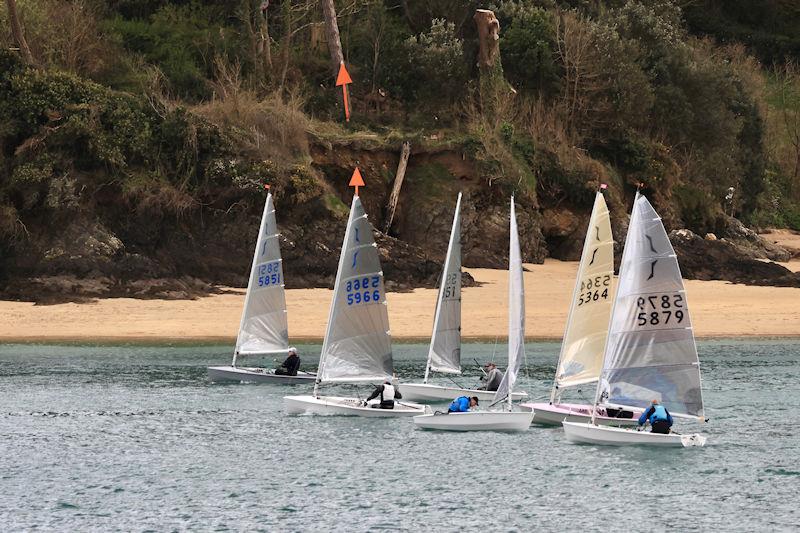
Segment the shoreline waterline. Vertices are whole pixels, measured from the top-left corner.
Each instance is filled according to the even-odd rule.
[[[244,298],[244,289],[230,289],[193,300],[139,300],[128,298],[99,299],[93,302],[38,305],[30,302],[0,301],[0,343],[21,342],[203,344],[233,344],[238,330]],[[686,297],[690,303],[695,336],[701,339],[737,338],[800,338],[800,288],[748,286],[718,281],[687,280]],[[527,341],[560,341],[564,331],[569,301],[573,292],[577,263],[548,260],[542,265],[525,264]],[[491,342],[505,339],[508,326],[508,278],[506,270],[466,269],[481,285],[462,289],[462,335],[465,340]],[[409,292],[388,292],[389,323],[393,339],[398,342],[426,342],[430,339],[437,289],[415,289]],[[332,291],[328,289],[288,289],[286,293],[289,335],[292,342],[320,342],[325,334]]]
[[[126,337],[122,336],[100,337],[75,336],[71,337],[48,337],[0,337],[0,345],[59,346],[106,346],[113,347],[118,346],[187,347],[196,346],[211,347],[230,346],[232,350],[236,337]],[[743,342],[754,341],[791,341],[800,340],[800,333],[780,335],[713,335],[695,337],[699,341],[739,341]],[[461,337],[464,344],[492,344],[505,345],[506,337],[482,336]],[[430,337],[392,337],[393,344],[429,344]],[[290,338],[290,344],[303,345],[322,345],[323,337]],[[525,336],[525,343],[561,343],[563,337],[531,337]]]

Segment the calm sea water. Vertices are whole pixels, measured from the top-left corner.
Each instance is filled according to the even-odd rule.
[[[286,417],[282,412],[282,396],[305,388],[268,385],[209,385],[204,366],[229,362],[229,347],[148,347],[0,346],[0,530],[59,530],[63,531],[280,530],[354,531],[385,530],[623,531],[628,530],[793,530],[800,524],[797,497],[800,487],[800,441],[797,424],[800,407],[800,341],[717,341],[700,343],[707,413],[711,420],[701,429],[710,439],[706,448],[667,450],[593,447],[567,444],[560,429],[532,429],[523,434],[472,433],[458,434],[416,431],[410,419],[384,420],[332,417]],[[555,365],[556,344],[528,344],[527,374],[521,384],[533,397],[546,396]],[[395,362],[400,378],[418,378],[424,370],[425,345],[395,344]],[[491,358],[492,345],[470,344],[463,349],[464,360]],[[315,367],[319,346],[301,346],[305,366]],[[461,381],[469,384],[479,371],[471,367]]]

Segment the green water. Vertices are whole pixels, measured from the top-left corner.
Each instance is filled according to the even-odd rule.
[[[560,429],[532,429],[522,434],[473,433],[455,434],[415,430],[411,419],[386,420],[332,417],[286,417],[282,412],[281,396],[307,389],[274,385],[210,385],[205,378],[205,365],[228,363],[230,347],[150,347],[0,346],[0,531],[33,530],[88,531],[255,530],[276,531],[459,530],[551,531],[702,530],[749,531],[796,530],[800,521],[796,496],[800,489],[800,442],[793,424],[799,419],[800,341],[758,341],[716,341],[699,343],[708,423],[699,429],[710,438],[706,448],[659,450],[636,448],[601,448],[567,444]],[[534,343],[527,346],[527,374],[520,383],[534,398],[547,395],[555,364],[556,344]],[[395,361],[400,379],[419,379],[424,369],[425,345],[395,344]],[[492,345],[466,344],[463,360],[491,358]],[[320,346],[301,346],[305,367],[314,368]],[[461,383],[472,384],[478,369],[469,368]]]

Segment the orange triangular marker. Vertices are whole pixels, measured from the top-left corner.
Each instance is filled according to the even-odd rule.
[[[345,66],[344,62],[340,62],[340,68],[338,73],[336,82],[336,86],[346,85],[352,83],[352,80]]]
[[[365,184],[359,169],[356,166],[348,186],[354,186],[356,187],[361,186],[365,186]]]

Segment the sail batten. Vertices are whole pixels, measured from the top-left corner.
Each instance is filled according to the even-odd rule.
[[[429,350],[427,370],[444,373],[461,374],[460,356],[461,338],[461,254],[460,215],[461,193],[459,193],[456,207],[438,294],[432,335]]]
[[[601,402],[629,407],[646,408],[652,400],[659,400],[672,414],[688,416],[703,416],[703,406],[699,362],[686,295],[676,255],[661,221],[646,198],[637,195],[631,217],[620,274],[598,393]]]
[[[512,196],[510,211],[509,267],[509,320],[508,343],[508,366],[505,374],[496,392],[493,403],[506,399],[511,405],[511,395],[523,360],[525,356],[524,338],[525,332],[525,302],[523,272],[514,201]]]
[[[288,329],[284,286],[283,263],[280,252],[279,237],[272,194],[269,192],[266,199],[253,258],[234,356],[234,366],[238,355],[284,353],[288,352]]]
[[[597,192],[587,229],[587,233],[580,261],[557,368],[554,386],[560,389],[595,382],[599,377],[602,366],[603,356],[612,304],[611,283],[613,275],[613,240],[608,209],[603,194]]]
[[[356,382],[392,379],[392,353],[383,274],[373,232],[359,197],[354,195],[340,257],[327,328],[320,359],[319,382]]]

